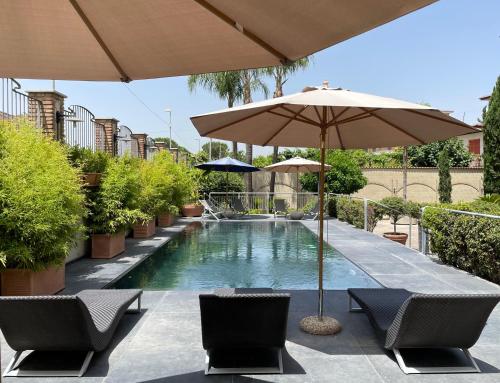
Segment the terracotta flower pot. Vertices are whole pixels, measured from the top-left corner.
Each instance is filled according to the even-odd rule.
[[[153,219],[149,221],[148,221],[143,224],[137,224],[133,225],[133,238],[148,238],[154,235],[156,230],[155,220]]]
[[[82,176],[82,178],[85,184],[85,186],[91,187],[95,187],[99,185],[102,175],[101,173],[84,173]]]
[[[157,218],[157,222],[159,227],[167,227],[171,226],[174,222],[175,220],[175,216],[171,214],[167,213],[161,213],[163,214],[159,214]]]
[[[384,237],[391,240],[402,244],[405,245],[408,237],[408,234],[404,233],[396,233],[390,232],[392,233],[384,233],[383,236]]]
[[[104,259],[112,258],[117,255],[125,251],[125,232],[110,234],[91,234],[92,243],[91,258]]]
[[[186,217],[200,217],[203,213],[204,209],[202,205],[188,204],[187,204],[182,207],[181,211],[183,216]]]
[[[28,296],[31,295],[47,295],[54,294],[65,288],[65,265],[61,266],[52,266],[40,271],[34,271],[23,269],[7,269],[2,271],[1,276],[1,289],[2,295]]]

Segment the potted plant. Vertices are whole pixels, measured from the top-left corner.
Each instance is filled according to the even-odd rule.
[[[173,189],[173,204],[181,209],[181,214],[185,217],[198,217],[202,215],[204,210],[203,206],[199,202],[199,188],[198,181],[201,172],[196,169],[190,169],[181,164],[176,164],[176,166],[173,170],[175,181]]]
[[[170,226],[174,223],[175,219],[175,216],[178,214],[179,210],[176,206],[172,205],[169,205],[168,207],[158,214],[157,218],[158,226],[161,227],[166,227]]]
[[[125,231],[134,223],[139,221],[143,222],[147,221],[149,217],[136,207],[138,203],[140,185],[139,176],[130,157],[126,156],[111,160],[104,174],[99,190],[90,191],[88,200],[90,212],[88,225],[91,231],[92,247],[91,258],[111,258],[125,251]]]
[[[35,295],[56,293],[64,288],[64,269],[65,260],[70,250],[84,230],[82,220],[85,215],[84,197],[80,187],[78,171],[69,164],[65,150],[60,143],[45,137],[27,121],[22,120],[0,121],[0,262],[2,295]]]
[[[193,202],[191,203],[185,204],[183,205],[181,210],[182,212],[182,216],[187,217],[200,217],[203,213],[203,206],[197,202]]]
[[[393,232],[384,233],[383,236],[388,239],[405,245],[407,240],[408,234],[399,232],[397,232],[397,221],[404,216],[408,214],[408,209],[406,201],[400,197],[393,196],[391,197],[387,197],[381,200],[380,203],[382,212],[390,217],[394,228]]]
[[[87,187],[94,187],[99,186],[102,175],[105,171],[110,158],[108,153],[101,151],[94,152],[87,148],[83,148],[76,146],[68,149],[68,157],[73,166],[79,168],[82,173],[82,180]]]

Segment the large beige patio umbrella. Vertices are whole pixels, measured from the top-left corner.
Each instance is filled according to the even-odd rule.
[[[333,333],[340,330],[340,324],[332,318],[323,317],[323,219],[324,197],[324,165],[326,148],[338,148],[343,149],[389,147],[422,144],[477,131],[476,129],[434,108],[423,105],[341,89],[331,89],[326,81],[322,87],[308,87],[299,93],[192,117],[192,122],[201,136],[206,136],[221,139],[265,146],[319,147],[321,160],[320,183],[320,218],[318,256],[318,288],[319,292],[318,315],[303,319],[301,325],[306,331],[315,332]]]
[[[5,77],[46,79],[123,81],[270,66],[274,66],[296,60],[381,25],[434,2],[435,0],[317,0],[311,1],[295,0],[83,0],[4,0],[0,5],[0,76]]]
[[[297,210],[298,208],[298,202],[299,180],[299,173],[309,173],[307,172],[319,173],[321,169],[321,163],[319,162],[306,159],[299,157],[296,157],[289,159],[273,164],[264,167],[264,170],[271,172],[292,173],[296,173],[296,189]],[[331,169],[330,165],[324,164],[325,170]]]

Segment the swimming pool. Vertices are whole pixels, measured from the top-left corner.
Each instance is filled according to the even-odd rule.
[[[317,289],[317,236],[299,222],[257,222],[196,222],[187,227],[183,233],[173,239],[115,283],[113,288],[140,288],[148,290],[202,290],[223,287],[270,287],[276,289]],[[330,246],[325,246],[324,273],[324,289],[345,289],[349,287],[379,287],[378,283]]]

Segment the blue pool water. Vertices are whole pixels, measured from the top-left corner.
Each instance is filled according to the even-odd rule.
[[[271,287],[277,289],[317,289],[317,237],[299,222],[197,222],[192,224],[180,235],[173,239],[146,260],[115,283],[114,288],[142,288],[148,290],[200,290],[224,287]],[[374,280],[330,246],[325,246],[324,273],[324,289],[345,289],[349,287],[380,287]]]

